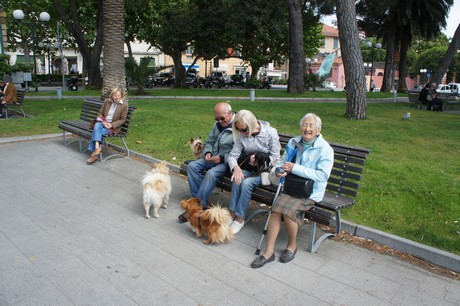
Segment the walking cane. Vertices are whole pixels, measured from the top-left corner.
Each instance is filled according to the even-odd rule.
[[[255,253],[255,255],[259,255],[260,253],[260,249],[266,233],[267,231],[268,223],[270,219],[273,207],[277,204],[276,203],[277,199],[281,190],[284,185],[284,180],[285,178],[284,177],[280,179],[280,183],[279,184],[270,210],[268,216],[266,223],[263,230],[262,236],[259,243],[258,247]]]

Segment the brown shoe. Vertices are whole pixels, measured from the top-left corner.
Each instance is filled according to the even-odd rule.
[[[96,151],[93,152],[95,156],[99,155],[101,152],[101,147],[98,148],[94,150]]]
[[[92,164],[98,160],[98,157],[96,156],[90,156],[87,161],[88,166],[89,165]]]

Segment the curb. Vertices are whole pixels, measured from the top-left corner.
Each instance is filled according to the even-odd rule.
[[[362,225],[347,221],[342,219],[342,230],[354,236],[372,240],[377,243],[389,246],[389,247],[414,256],[431,263],[437,265],[455,272],[460,273],[460,256],[438,249],[428,246],[391,234],[387,233]],[[38,140],[61,137],[61,133],[49,134],[29,136],[25,136],[6,138],[0,138],[0,143],[7,143],[23,141]],[[135,157],[149,163],[162,162],[150,156],[134,151],[130,150],[130,157]],[[168,165],[175,173],[180,173],[180,166],[168,163]],[[107,145],[119,151],[125,150],[120,146],[107,142]]]
[[[460,256],[428,246],[391,234],[374,229],[363,225],[357,224],[344,220],[342,220],[342,230],[352,235],[372,240],[375,242],[389,246],[389,247],[414,256],[429,262],[456,272],[460,274]]]

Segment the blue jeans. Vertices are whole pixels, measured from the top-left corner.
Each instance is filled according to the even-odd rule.
[[[261,180],[260,176],[250,176],[254,173],[243,169],[243,174],[245,178],[242,180],[240,184],[233,182],[232,187],[230,203],[229,208],[236,216],[244,218],[245,214],[250,202],[253,190],[257,186],[261,184]]]
[[[106,129],[101,122],[97,122],[94,126],[92,136],[88,146],[88,150],[90,151],[94,151],[95,149],[95,141],[99,141],[102,145],[102,137],[103,135],[107,135],[110,133],[110,129]]]
[[[227,167],[227,163],[221,163],[217,164],[212,162],[208,162],[202,158],[197,160],[193,161],[188,164],[188,180],[192,196],[200,199],[202,204],[203,208],[206,206],[209,197],[216,185],[217,181],[221,179],[225,175]],[[207,170],[206,174],[203,177],[202,170]]]

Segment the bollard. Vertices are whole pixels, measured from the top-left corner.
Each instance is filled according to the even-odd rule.
[[[392,102],[395,103],[397,99],[397,90],[393,90],[393,98]]]
[[[62,89],[63,88],[59,87],[57,89],[57,99],[60,100],[62,99]]]
[[[252,88],[250,90],[250,102],[254,102],[255,98],[255,90],[256,89]]]

